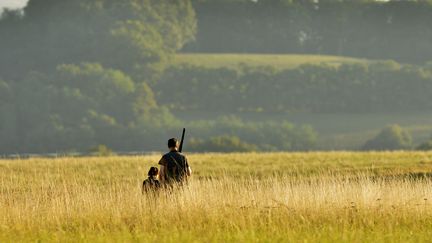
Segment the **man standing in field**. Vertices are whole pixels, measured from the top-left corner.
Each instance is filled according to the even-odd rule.
[[[163,184],[164,183],[170,185],[178,184],[181,185],[186,182],[187,182],[187,178],[191,176],[192,172],[191,168],[190,168],[186,157],[178,151],[179,147],[179,143],[176,138],[172,138],[168,140],[168,147],[170,151],[164,155],[162,157],[159,162],[160,168],[159,177]]]

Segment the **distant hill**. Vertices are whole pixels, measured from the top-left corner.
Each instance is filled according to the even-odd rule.
[[[339,65],[345,63],[359,63],[368,62],[368,60],[337,56],[315,55],[300,55],[284,54],[280,55],[272,54],[220,54],[198,53],[184,53],[175,55],[174,64],[187,64],[212,68],[218,68],[222,67],[233,68],[237,68],[245,64],[249,66],[271,66],[277,69],[288,69],[295,68],[303,64],[320,64],[325,63],[331,65]]]

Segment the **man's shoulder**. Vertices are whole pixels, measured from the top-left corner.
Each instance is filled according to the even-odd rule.
[[[163,155],[163,157],[176,156],[185,157],[185,155],[180,152],[176,151],[171,151]]]

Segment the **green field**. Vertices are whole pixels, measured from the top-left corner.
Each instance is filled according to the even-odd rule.
[[[211,68],[219,68],[223,67],[228,68],[238,68],[243,65],[252,66],[270,66],[279,69],[291,69],[303,64],[320,64],[339,65],[345,63],[360,63],[367,62],[366,60],[344,57],[320,55],[299,55],[287,54],[283,55],[271,54],[224,54],[184,53],[182,54],[177,54],[174,59],[174,64],[186,64]]]
[[[141,195],[140,184],[150,165],[155,165],[160,155],[137,157],[73,158],[14,160],[0,160],[0,242],[19,242],[24,241],[45,242],[275,242],[428,242],[432,237],[432,153],[414,152],[355,153],[351,152],[332,152],[328,153],[197,154],[188,156],[195,175],[187,188],[169,193],[163,191],[158,195]]]

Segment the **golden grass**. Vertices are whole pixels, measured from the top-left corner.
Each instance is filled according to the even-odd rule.
[[[142,241],[149,242],[280,242],[306,242],[363,241],[383,242],[428,241],[432,236],[432,182],[429,176],[432,170],[432,153],[397,152],[393,153],[278,153],[256,154],[194,154],[189,159],[195,172],[195,176],[188,187],[171,193],[162,192],[157,196],[142,196],[140,190],[140,184],[149,166],[158,160],[158,156],[130,157],[38,159],[0,161],[0,242],[30,241],[95,242]]]
[[[212,68],[219,68],[223,67],[233,69],[239,68],[241,65],[256,66],[270,66],[279,69],[290,69],[295,68],[303,64],[320,64],[339,65],[345,63],[363,63],[367,60],[346,57],[321,55],[308,55],[278,54],[221,54],[199,53],[184,53],[182,54],[177,54],[174,59],[174,64],[187,64]]]

